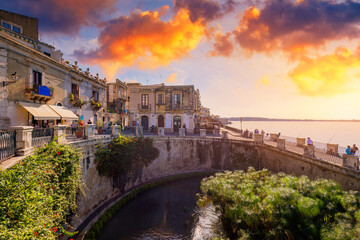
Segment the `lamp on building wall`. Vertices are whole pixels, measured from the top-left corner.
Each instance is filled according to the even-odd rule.
[[[15,71],[12,75],[11,73],[11,77],[12,81],[3,81],[2,84],[4,87],[10,84],[14,83],[20,79],[20,77]]]

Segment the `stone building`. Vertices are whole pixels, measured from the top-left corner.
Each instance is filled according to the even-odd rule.
[[[13,126],[18,125],[24,126],[36,124],[42,125],[55,124],[61,122],[65,124],[80,117],[86,121],[90,119],[94,122],[99,118],[105,119],[106,111],[106,85],[105,80],[101,80],[98,76],[94,77],[90,75],[89,71],[83,71],[78,68],[77,64],[71,65],[62,59],[62,53],[51,46],[38,40],[37,31],[30,33],[33,29],[37,29],[37,19],[27,17],[16,14],[9,13],[2,11],[0,14],[1,21],[0,32],[0,129],[5,129],[11,125]],[[11,27],[16,25],[20,31]]]
[[[127,126],[128,124],[128,107],[129,103],[128,98],[128,89],[127,84],[116,78],[116,82],[108,83],[107,84],[107,97],[108,117],[108,121],[112,122],[113,123],[121,123],[121,126]]]
[[[193,133],[196,122],[196,116],[199,112],[200,108],[199,91],[195,89],[193,85],[167,86],[163,84],[149,85],[145,86],[139,83],[128,83],[129,99],[130,99],[129,110],[129,119],[131,124],[133,125],[137,124],[142,125],[145,131],[151,129],[151,126],[164,127],[166,132],[177,132],[185,123],[188,133]]]

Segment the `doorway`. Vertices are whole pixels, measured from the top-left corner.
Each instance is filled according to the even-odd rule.
[[[163,115],[159,115],[158,118],[158,127],[164,127],[164,116]]]
[[[181,128],[181,117],[179,116],[175,116],[173,119],[173,126],[174,132],[179,132],[179,128]]]
[[[148,123],[149,121],[147,116],[142,116],[141,119],[141,124],[143,128],[144,131],[148,131]]]

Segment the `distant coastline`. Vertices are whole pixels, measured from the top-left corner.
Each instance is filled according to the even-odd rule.
[[[242,117],[242,121],[285,121],[304,122],[360,122],[360,120],[325,120],[307,119],[285,119],[271,118],[253,117]],[[229,121],[240,121],[240,117],[231,117],[229,118],[225,118]]]

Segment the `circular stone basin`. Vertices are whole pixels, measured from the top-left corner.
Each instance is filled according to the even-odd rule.
[[[196,214],[193,213],[197,211],[196,202],[196,193],[200,193],[200,184],[202,177],[193,177],[174,181],[164,184],[138,195],[138,197],[124,205],[104,226],[98,239],[105,240],[171,240],[191,239],[196,222]]]

